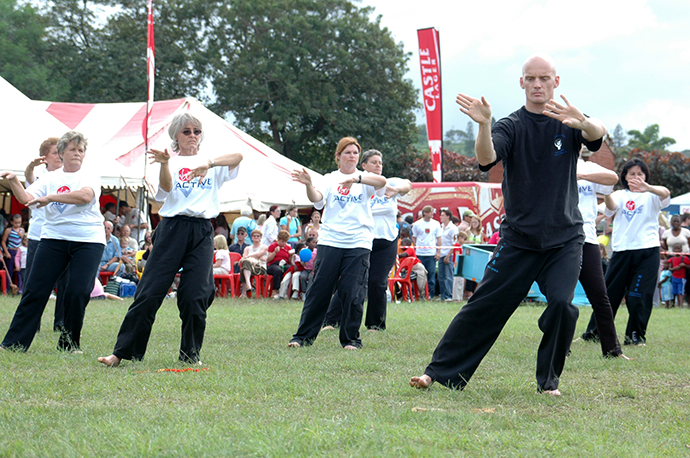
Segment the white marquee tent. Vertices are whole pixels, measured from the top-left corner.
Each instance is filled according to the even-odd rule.
[[[88,139],[87,156],[84,167],[100,175],[103,187],[156,188],[158,180],[158,164],[146,165],[142,128],[146,103],[83,104],[31,101],[0,77],[0,90],[3,98],[16,100],[15,105],[29,115],[19,118],[8,109],[3,115],[7,117],[4,126],[21,125],[28,133],[19,136],[21,144],[16,153],[3,159],[0,169],[17,171],[23,178],[23,171],[30,160],[37,156],[39,142],[50,136],[58,136],[70,129],[82,132]],[[221,212],[237,211],[244,204],[258,211],[266,211],[273,204],[283,207],[292,204],[303,207],[311,207],[304,186],[291,180],[290,172],[301,166],[236,128],[206,108],[193,97],[173,100],[155,102],[149,129],[149,148],[162,149],[171,146],[167,128],[176,114],[187,110],[202,120],[205,137],[200,149],[218,156],[230,152],[240,152],[244,157],[238,178],[224,185],[220,193]],[[310,171],[317,180],[320,175]]]

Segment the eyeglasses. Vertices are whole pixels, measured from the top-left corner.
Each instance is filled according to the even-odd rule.
[[[188,129],[187,129],[180,132],[186,136],[188,136],[192,135],[192,133],[196,136],[200,136],[202,133],[202,131],[198,129],[196,129],[192,131]]]

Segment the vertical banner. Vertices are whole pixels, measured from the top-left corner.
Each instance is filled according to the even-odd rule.
[[[425,29],[418,29],[419,50],[424,106],[426,117],[427,134],[431,157],[433,182],[443,182],[442,167],[442,141],[443,135],[441,93],[441,79],[439,33],[434,27]]]
[[[152,6],[153,0],[148,0],[147,41],[147,107],[146,112],[142,126],[142,134],[144,139],[146,151],[148,148],[148,133],[151,114],[153,107],[154,94],[155,60],[154,31],[153,9]]]

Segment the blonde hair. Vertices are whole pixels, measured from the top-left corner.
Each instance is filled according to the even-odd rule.
[[[357,146],[359,152],[361,152],[361,147],[358,142],[354,137],[343,137],[338,143],[335,153],[335,161],[339,166],[339,159],[340,155],[348,146],[353,144]]]
[[[221,250],[227,250],[228,248],[227,239],[222,235],[218,235],[214,237],[214,243],[216,247],[216,249]]]

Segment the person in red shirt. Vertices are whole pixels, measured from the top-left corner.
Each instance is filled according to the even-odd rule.
[[[267,266],[267,274],[273,277],[272,283],[273,291],[273,299],[278,299],[280,298],[279,294],[280,286],[284,272],[282,267],[290,263],[290,255],[295,252],[287,243],[290,236],[289,232],[285,230],[281,230],[278,234],[276,241],[271,244],[268,249]]]
[[[669,269],[672,273],[672,293],[675,297],[676,307],[682,308],[685,300],[686,269],[685,268],[690,265],[690,257],[679,254],[673,256],[668,260],[669,264]],[[682,253],[682,244],[673,244],[673,253]]]

